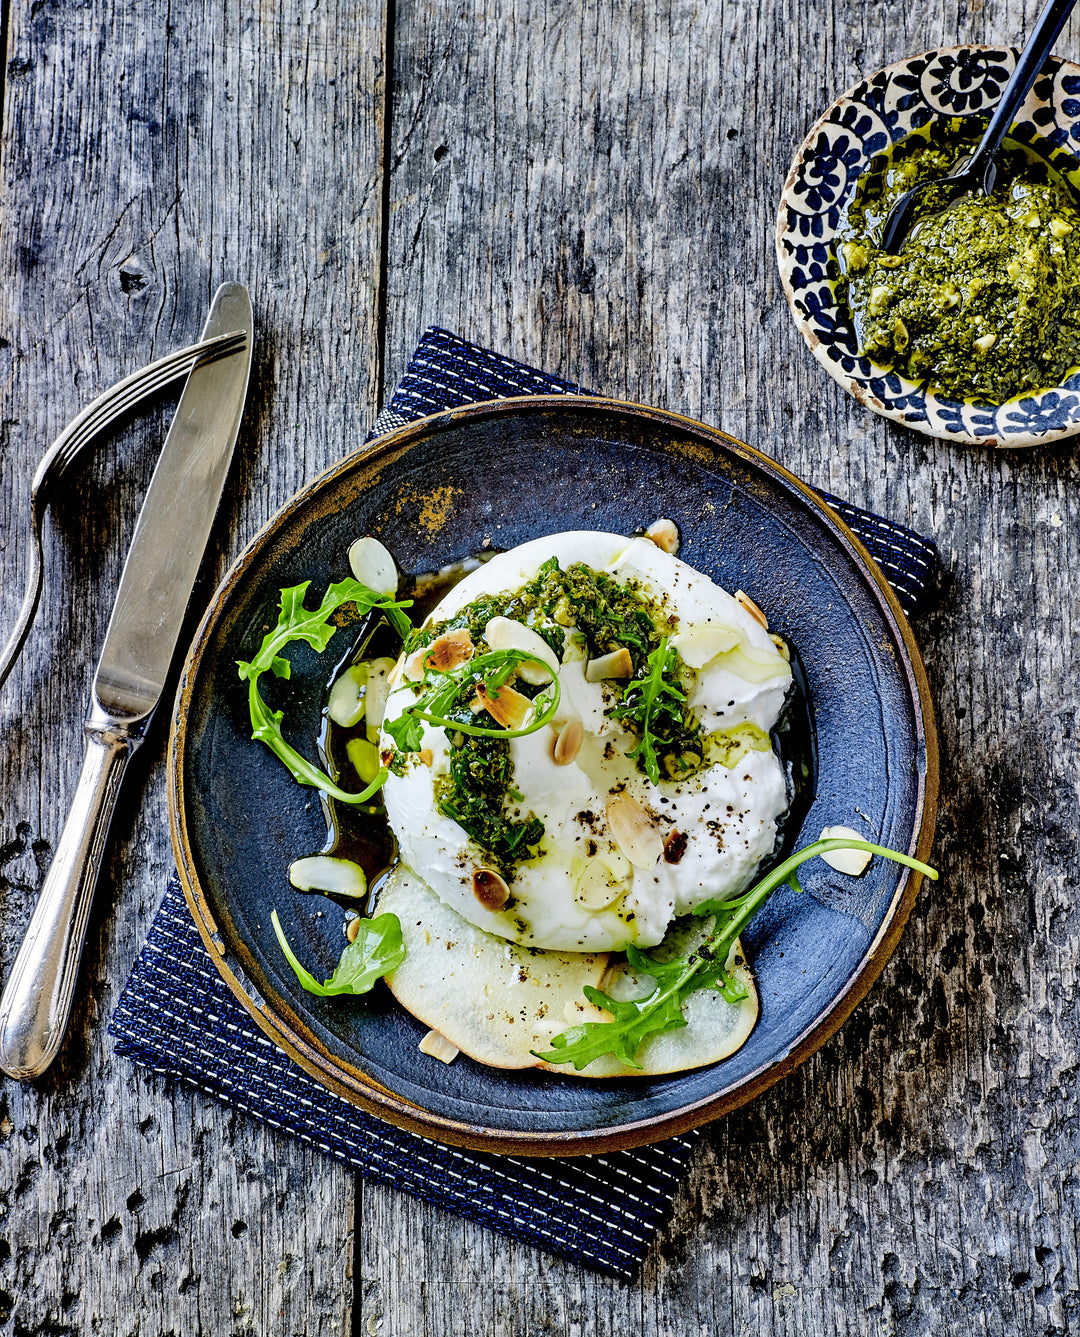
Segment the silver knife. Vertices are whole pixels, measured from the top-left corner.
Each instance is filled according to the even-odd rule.
[[[26,1080],[40,1075],[54,1059],[66,1030],[93,895],[115,802],[128,759],[144,738],[161,695],[227,475],[247,393],[252,347],[252,310],[246,289],[232,282],[218,288],[201,338],[243,329],[248,333],[245,346],[231,356],[194,368],[189,375],[137,521],[93,685],[92,700],[85,728],[87,751],[71,808],[27,931],[0,1000],[0,1069],[14,1077]]]

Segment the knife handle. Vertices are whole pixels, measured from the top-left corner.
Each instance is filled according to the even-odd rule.
[[[87,749],[71,809],[24,938],[0,1000],[0,1070],[22,1081],[42,1075],[56,1056],[67,1027],[94,889],[119,788],[128,760],[142,738],[111,722],[92,717],[86,725]]]

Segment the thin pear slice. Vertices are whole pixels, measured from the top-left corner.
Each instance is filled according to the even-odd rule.
[[[379,894],[379,913],[394,913],[401,922],[405,959],[385,980],[396,998],[408,1011],[478,1061],[501,1069],[538,1066],[530,1050],[545,1047],[553,1034],[568,1027],[567,1010],[582,999],[585,985],[598,985],[608,964],[608,955],[566,953],[525,948],[476,928],[444,904],[419,877],[399,865]]]
[[[476,928],[443,903],[418,876],[399,865],[380,893],[378,911],[399,916],[406,950],[404,961],[386,980],[392,992],[405,1009],[477,1061],[500,1068],[538,1067],[580,1077],[652,1076],[704,1066],[732,1055],[748,1038],[758,1015],[757,993],[738,942],[732,950],[728,967],[747,993],[742,1001],[729,1005],[715,988],[692,993],[684,1009],[687,1026],[647,1039],[637,1056],[642,1068],[628,1068],[609,1055],[594,1061],[579,1073],[570,1065],[551,1065],[535,1059],[532,1050],[549,1051],[553,1036],[581,1021],[600,1020],[604,1015],[584,1000],[583,988],[590,984],[621,1000],[651,993],[651,979],[636,976],[621,957],[612,962],[606,954],[530,950]],[[688,931],[701,934],[707,925],[694,922]],[[687,944],[673,941],[669,945],[681,953]]]

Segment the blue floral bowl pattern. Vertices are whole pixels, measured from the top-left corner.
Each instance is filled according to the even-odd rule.
[[[873,157],[937,117],[985,117],[992,111],[1016,63],[1018,52],[1012,48],[965,46],[927,52],[882,69],[835,101],[815,124],[798,152],[782,193],[775,239],[780,275],[793,316],[811,350],[833,378],[871,409],[928,435],[976,444],[1011,447],[1035,445],[1080,432],[1080,369],[1067,376],[1063,385],[998,404],[950,400],[861,356],[851,322],[836,295],[835,235],[840,215],[858,177]],[[1014,138],[1027,142],[1038,136],[1058,169],[1080,186],[1080,65],[1053,57],[1037,79],[1011,131]]]

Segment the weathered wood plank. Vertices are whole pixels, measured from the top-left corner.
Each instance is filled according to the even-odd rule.
[[[821,378],[783,310],[769,246],[776,193],[794,148],[827,98],[879,63],[955,37],[1007,40],[1034,17],[1035,6],[883,9],[849,2],[638,6],[466,2],[452,13],[419,1],[397,6],[386,388],[432,319],[605,390],[690,411],[764,447],[809,479],[936,533],[950,572],[941,609],[922,629],[944,731],[943,882],[923,899],[893,966],[841,1035],[784,1086],[713,1130],[640,1285],[626,1287],[577,1271],[378,1188],[363,1188],[359,1331],[390,1333],[771,1333],[1068,1332],[1080,1321],[1076,1230],[1076,829],[1074,650],[1077,450],[998,458],[929,443],[874,419]],[[12,616],[26,563],[18,509],[37,454],[85,400],[136,361],[194,337],[210,289],[222,277],[248,277],[266,338],[222,554],[363,432],[375,394],[381,14],[340,4],[239,17],[210,8],[16,4],[10,21],[0,257],[9,280],[1,331],[0,619]],[[131,778],[88,951],[87,992],[61,1071],[33,1091],[6,1084],[0,1130],[0,1326],[21,1332],[340,1332],[349,1320],[350,1182],[331,1164],[195,1097],[166,1089],[114,1060],[102,1028],[157,902],[167,863],[158,740]],[[0,700],[0,891],[8,962],[75,777],[74,739],[124,546],[166,416],[159,412],[103,452],[58,520],[49,609],[29,658]],[[1076,23],[1060,49],[1078,51]]]
[[[875,418],[827,381],[794,332],[777,282],[770,238],[779,188],[798,143],[828,99],[882,63],[953,40],[1013,41],[1029,30],[1037,4],[875,7],[844,0],[637,6],[468,0],[452,9],[423,0],[397,4],[388,323],[388,386],[424,327],[433,321],[606,391],[687,411],[755,443],[810,480],[936,535],[948,570],[940,610],[920,628],[943,730],[942,882],[924,895],[892,966],[841,1034],[782,1086],[712,1130],[667,1231],[638,1286],[620,1287],[530,1253],[377,1189],[363,1188],[362,1317],[383,1334],[502,1332],[825,1335],[1065,1333],[1080,1324],[1076,1223],[1077,912],[1069,883],[1077,861],[1075,602],[1067,575],[1078,558],[1077,447],[998,457],[931,442]],[[1080,53],[1080,27],[1074,19],[1058,49]]]
[[[370,421],[376,351],[375,289],[379,265],[383,11],[380,4],[291,4],[256,8],[199,4],[26,2],[11,5],[2,163],[0,433],[0,627],[11,625],[25,576],[28,479],[51,437],[98,391],[136,366],[196,337],[212,289],[225,278],[240,278],[252,291],[259,334],[251,399],[212,561],[218,568],[297,487],[356,443]],[[57,1069],[33,1088],[5,1081],[0,1129],[0,1330],[27,1333],[340,1333],[349,1329],[354,1185],[343,1168],[200,1097],[142,1076],[114,1055],[104,1027],[161,896],[169,864],[160,728],[135,763],[124,790],[90,935],[73,1036]],[[6,972],[73,789],[88,687],[127,541],[168,416],[160,406],[86,463],[52,528],[45,608],[18,673],[0,696],[0,904]]]

